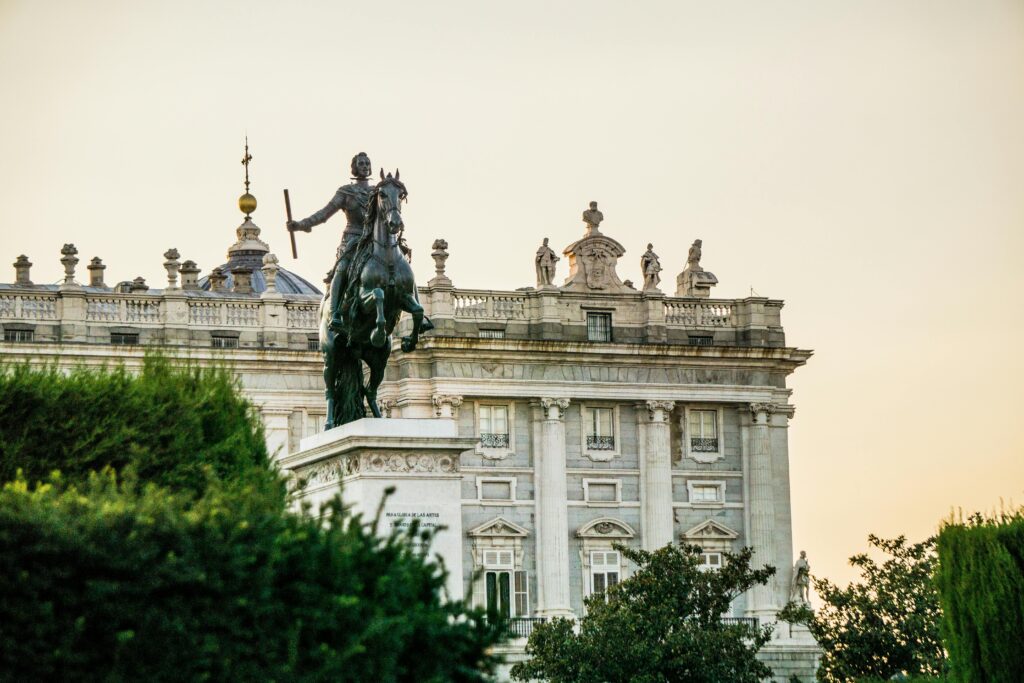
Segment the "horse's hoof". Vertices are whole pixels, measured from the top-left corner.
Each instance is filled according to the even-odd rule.
[[[371,344],[376,347],[381,347],[385,344],[386,340],[386,334],[383,330],[378,328],[374,330],[371,334],[370,339]]]
[[[420,328],[420,333],[428,332],[435,329],[435,327],[428,317],[424,316]]]
[[[416,348],[417,343],[413,341],[411,337],[402,337],[401,348],[403,352],[408,353],[414,351]]]

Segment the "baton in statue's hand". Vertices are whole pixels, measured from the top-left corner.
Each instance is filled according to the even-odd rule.
[[[284,198],[286,209],[288,230],[289,232],[293,259],[297,259],[297,252],[294,231],[291,227],[292,219],[292,214],[290,204],[290,199],[288,189],[284,189]]]

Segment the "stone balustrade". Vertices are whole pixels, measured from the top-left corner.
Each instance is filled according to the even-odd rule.
[[[442,281],[419,289],[420,299],[436,328],[434,336],[580,341],[588,341],[588,316],[594,312],[611,316],[612,342],[685,344],[700,346],[784,346],[780,315],[782,302],[759,297],[732,300],[679,298],[638,292],[576,292],[552,288],[511,291],[457,289]],[[320,300],[313,296],[260,296],[220,292],[214,293],[178,289],[137,292],[97,291],[93,288],[21,286],[0,284],[0,325],[6,322],[77,327],[70,332],[60,329],[35,335],[38,340],[102,340],[104,326],[137,326],[143,329],[192,329],[193,335],[178,333],[179,344],[202,343],[202,336],[221,330],[248,330],[259,335],[270,329],[278,340],[272,343],[261,337],[251,337],[250,345],[311,348],[305,339],[318,333]],[[406,333],[411,318],[404,315],[401,333]],[[167,343],[169,337],[155,334],[150,337]],[[287,338],[288,333],[301,333],[304,337]]]

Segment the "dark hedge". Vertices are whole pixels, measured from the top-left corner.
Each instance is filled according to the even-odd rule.
[[[34,368],[24,365],[9,366],[0,371],[0,481],[11,481],[20,468],[29,481],[43,481],[56,469],[68,480],[78,480],[108,466],[120,472],[130,468],[140,479],[182,490],[201,492],[211,477],[222,480],[267,475],[269,462],[262,429],[251,405],[237,392],[237,381],[227,369],[177,366],[165,358],[150,355],[137,375],[122,368],[102,369],[76,369],[66,373],[54,368]]]
[[[376,537],[362,520],[343,514],[337,501],[323,518],[283,513],[277,496],[255,487],[222,487],[215,482],[200,499],[129,481],[119,483],[107,472],[76,486],[49,483],[34,489],[22,479],[4,485],[0,502],[0,680],[211,681],[480,681],[493,664],[486,652],[501,636],[479,613],[465,611],[460,603],[441,604],[445,575],[408,536]]]
[[[943,634],[955,680],[973,683],[1019,683],[1024,680],[1024,511],[986,519],[975,514],[967,523],[948,521],[941,530],[938,539],[939,568],[937,578],[943,612]]]

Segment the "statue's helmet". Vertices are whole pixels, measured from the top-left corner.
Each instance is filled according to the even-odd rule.
[[[351,161],[351,172],[353,177],[360,178],[369,177],[372,173],[372,168],[370,160],[368,156],[365,152],[360,152],[353,157]]]

